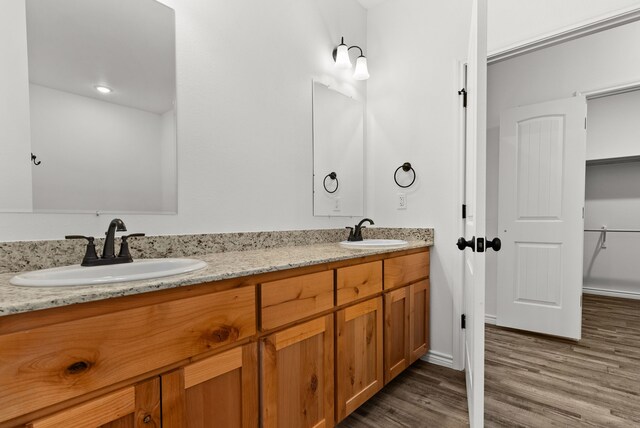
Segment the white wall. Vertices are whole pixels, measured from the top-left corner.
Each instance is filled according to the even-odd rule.
[[[488,7],[488,52],[493,53],[553,34],[612,14],[630,8],[640,7],[640,1],[635,0],[496,0],[490,0]]]
[[[626,93],[588,100],[589,120],[587,154],[587,160],[607,159],[634,156],[640,156],[640,122],[639,118],[640,108],[640,90]]]
[[[487,159],[487,232],[490,237],[501,235],[497,229],[498,203],[499,131],[500,112],[511,107],[536,103],[573,96],[575,91],[587,91],[638,80],[640,75],[640,51],[637,47],[637,42],[640,38],[640,21],[588,36],[491,65],[488,70]],[[487,258],[487,281],[486,310],[488,315],[495,315],[496,303],[497,258]]]
[[[453,329],[460,326],[453,324],[455,263],[460,254],[455,245],[459,212],[457,179],[459,175],[458,158],[458,61],[466,59],[471,6],[468,0],[429,2],[422,0],[396,0],[383,3],[368,11],[368,55],[371,77],[368,83],[368,185],[367,196],[371,203],[368,213],[379,224],[395,226],[435,227],[435,243],[431,255],[431,350],[449,357],[454,353]],[[406,161],[411,162],[417,173],[417,180],[411,189],[402,190],[395,185],[393,175],[396,168]],[[401,191],[407,194],[407,210],[396,210],[398,195]]]
[[[335,71],[331,52],[343,34],[348,43],[361,45],[366,52],[366,12],[355,0],[237,1],[165,0],[176,11],[177,59],[178,215],[122,215],[129,229],[154,234],[200,233],[341,227],[354,222],[350,219],[312,217],[311,79],[315,77],[350,89],[365,99],[366,83],[353,81],[350,71]],[[92,215],[0,214],[0,240],[60,239],[67,233],[102,234],[111,218]]]
[[[161,158],[160,172],[161,176],[161,193],[162,191],[161,211],[166,212],[177,212],[177,155],[175,109],[172,109],[162,115],[161,146],[160,154]]]
[[[3,0],[0,18],[0,60],[2,64],[0,68],[0,171],[4,179],[0,179],[0,212],[5,210],[20,211],[32,211],[31,185],[29,111],[27,61],[26,18],[24,0]]]
[[[640,229],[640,162],[623,163],[588,166],[586,178],[585,228],[599,229],[604,225],[613,229]],[[606,249],[599,248],[601,233],[585,233],[584,267],[584,288],[619,292],[640,298],[640,263],[638,263],[638,250],[640,246],[640,233],[607,233]]]
[[[162,207],[161,177],[162,153],[162,119],[160,115],[37,85],[30,83],[31,137],[31,147],[43,162],[33,169],[33,211],[126,211],[149,212],[160,211]]]

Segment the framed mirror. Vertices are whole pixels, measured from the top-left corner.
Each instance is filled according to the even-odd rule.
[[[154,0],[19,0],[24,7],[23,30],[16,24],[11,42],[18,48],[26,48],[27,75],[21,77],[29,83],[13,90],[11,96],[19,103],[25,96],[28,105],[25,138],[11,140],[9,151],[16,157],[9,168],[0,168],[0,181],[18,177],[13,188],[0,187],[1,211],[117,213],[177,213],[175,16],[172,9]],[[26,35],[26,46],[20,46],[19,39]],[[14,73],[24,72],[17,63]],[[24,206],[27,198],[31,206]]]
[[[313,82],[313,156],[314,216],[363,216],[364,205],[364,111],[362,102],[341,93],[319,82]]]

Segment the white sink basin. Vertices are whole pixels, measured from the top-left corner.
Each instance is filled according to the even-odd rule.
[[[385,239],[365,239],[362,241],[343,241],[339,243],[342,247],[352,249],[388,249],[401,248],[407,246],[408,242],[403,240]]]
[[[194,259],[178,258],[167,258],[165,259],[146,259],[136,260],[130,263],[103,266],[85,267],[77,265],[33,271],[14,276],[9,282],[13,285],[19,286],[42,287],[76,286],[81,285],[95,285],[158,278],[188,273],[201,269],[207,266],[206,262]]]

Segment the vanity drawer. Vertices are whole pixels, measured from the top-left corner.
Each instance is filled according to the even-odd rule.
[[[333,280],[334,270],[310,274],[265,283],[261,284],[261,304],[262,330],[270,330],[330,309],[334,307],[333,300],[334,287]]]
[[[394,288],[408,284],[415,281],[429,277],[429,251],[409,255],[392,258],[384,260],[384,286],[385,290]]]
[[[382,261],[368,263],[337,269],[337,281],[336,285],[337,295],[337,304],[340,305],[352,302],[372,295],[382,291],[383,287],[382,280]]]
[[[76,397],[175,363],[188,358],[254,335],[256,331],[256,315],[255,286],[250,286],[120,311],[41,327],[0,336],[0,422]]]

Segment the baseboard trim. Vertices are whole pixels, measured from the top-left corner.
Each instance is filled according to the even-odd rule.
[[[497,319],[495,315],[485,314],[485,324],[496,325],[497,321]]]
[[[431,350],[427,354],[420,358],[424,361],[449,368],[453,368],[453,359],[452,355],[450,355]]]
[[[618,11],[590,22],[577,24],[569,28],[537,38],[494,52],[488,54],[487,61],[489,65],[544,48],[599,32],[633,22],[640,19],[640,9],[636,6],[624,10]]]
[[[640,292],[634,292],[615,290],[604,289],[592,287],[583,287],[583,293],[588,294],[604,296],[622,298],[640,300]]]

